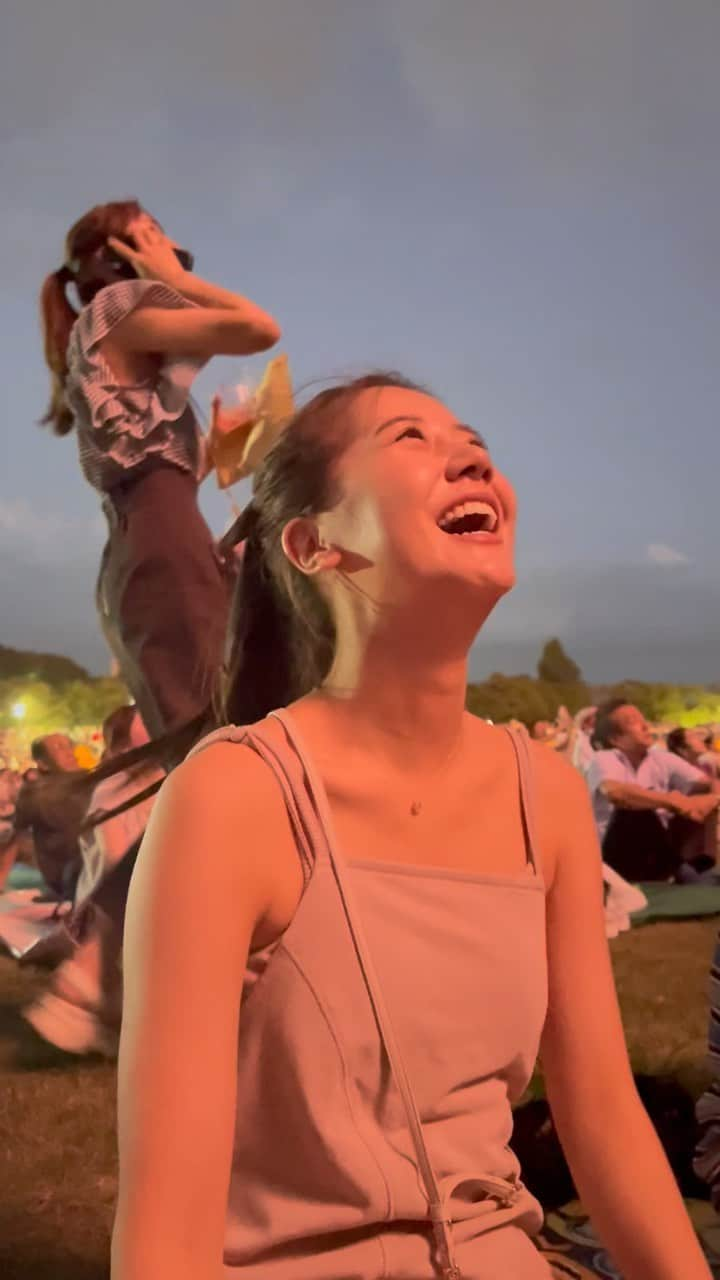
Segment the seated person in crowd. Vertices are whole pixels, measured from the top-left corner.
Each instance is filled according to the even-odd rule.
[[[708,749],[708,732],[700,728],[693,728],[687,729],[677,728],[668,735],[667,742],[667,749],[704,772],[715,786],[720,788],[720,757],[713,751]]]
[[[83,868],[76,887],[75,906],[91,894],[105,876],[143,836],[154,798],[141,802],[111,820],[92,827],[80,840]],[[164,770],[155,765],[121,772],[104,779],[95,786],[87,810],[88,818],[112,811],[137,794],[152,782],[164,777]],[[118,708],[107,717],[103,725],[103,763],[145,744],[150,740],[136,705],[126,705]]]
[[[641,710],[616,698],[598,709],[594,742],[597,749],[589,768],[588,779],[604,861],[629,881],[676,880],[682,883],[714,876],[715,817],[720,800],[705,773],[677,755],[659,748],[651,749],[652,733]]]
[[[15,774],[11,769],[4,767],[0,771],[0,890],[5,883],[16,857],[15,814],[17,795],[19,789],[17,781],[19,775]]]
[[[155,797],[150,797],[81,834],[80,839],[83,867],[75,891],[73,934],[77,943],[71,955],[55,971],[48,988],[22,1014],[42,1038],[60,1049],[73,1054],[99,1053],[112,1057],[116,1055],[122,1007],[122,986],[120,959],[127,879],[121,868],[141,841]],[[164,778],[164,770],[151,762],[103,779],[94,787],[88,808],[88,818],[114,813],[116,808],[143,791],[151,783]],[[136,706],[122,706],[109,715],[103,725],[104,762],[143,745],[149,739]],[[113,878],[113,870],[122,872]]]
[[[554,723],[545,720],[541,720],[534,723],[531,730],[531,736],[535,741],[540,742],[556,750],[562,750],[568,742],[568,732],[560,718]]]
[[[552,727],[549,721],[545,720],[539,720],[532,725],[531,732],[531,736],[535,741],[544,742],[548,742],[552,733]]]
[[[34,781],[25,781],[18,793],[15,814],[15,832],[18,837],[23,833],[30,832],[32,836],[36,863],[50,889],[60,899],[71,899],[81,864],[79,841],[80,827],[86,815],[88,797],[86,788],[68,789],[64,776],[78,771],[72,740],[63,733],[55,733],[33,741],[30,752],[39,773]]]

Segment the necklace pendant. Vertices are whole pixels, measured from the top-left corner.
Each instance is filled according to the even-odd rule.
[[[410,814],[413,816],[417,816],[421,813],[422,807],[422,801],[413,801],[410,807]]]

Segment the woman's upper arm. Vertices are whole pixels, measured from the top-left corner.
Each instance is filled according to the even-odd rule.
[[[130,1280],[157,1273],[172,1259],[177,1277],[211,1275],[221,1257],[234,1125],[239,1007],[248,951],[255,927],[269,909],[274,894],[274,854],[258,857],[258,850],[272,850],[287,839],[287,818],[282,800],[268,768],[249,748],[222,742],[186,763],[168,779],[154,809],[133,877],[128,904],[124,944],[124,1002],[118,1089],[120,1169],[120,1193],[113,1247],[113,1280]]]
[[[548,754],[538,765],[542,772],[542,799],[545,828],[553,842],[553,873],[547,896],[548,1011],[541,1046],[541,1057],[549,1098],[554,1112],[568,1113],[581,1104],[591,1106],[608,1097],[630,1096],[634,1089],[605,929],[601,854],[587,787],[582,777],[568,765]]]
[[[248,302],[246,306],[237,310],[190,306],[185,309],[170,309],[148,306],[136,309],[117,323],[112,335],[113,344],[129,352],[158,352],[169,355],[191,356],[208,359],[214,355],[240,355],[251,354],[268,349],[279,339],[280,332],[276,324],[264,311]]]

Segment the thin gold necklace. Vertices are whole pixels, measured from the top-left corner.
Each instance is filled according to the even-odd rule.
[[[449,752],[433,775],[435,780],[445,775],[451,765],[459,754],[464,740],[464,734],[461,726],[461,730],[457,740],[453,745]],[[421,815],[423,811],[423,798],[416,798],[411,801],[409,812],[412,817],[417,817]]]
[[[464,741],[464,723],[461,723],[460,733],[457,739],[433,776],[436,778],[444,775],[455,758],[459,753]],[[327,684],[314,688],[312,693],[317,696],[328,695],[331,699],[338,696],[339,690]],[[417,817],[423,812],[423,801],[420,797],[411,800],[409,810],[410,816]]]

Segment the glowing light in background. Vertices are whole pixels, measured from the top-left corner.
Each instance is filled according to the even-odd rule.
[[[19,701],[12,705],[11,710],[11,714],[14,719],[19,720],[23,719],[26,714],[26,707],[24,703]]]

